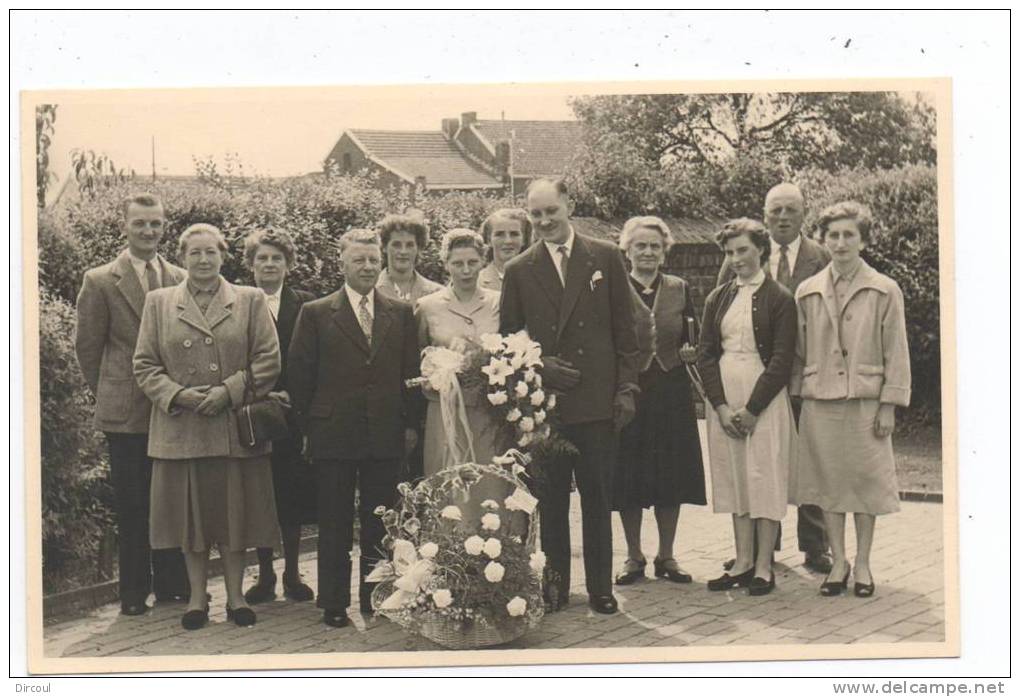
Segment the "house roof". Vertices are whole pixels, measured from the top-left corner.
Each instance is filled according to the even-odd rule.
[[[517,176],[555,176],[563,174],[580,145],[581,123],[574,121],[560,121],[480,120],[471,125],[489,144],[494,149],[497,142],[511,139],[511,131],[513,136],[513,173]]]
[[[501,188],[503,183],[480,167],[473,165],[441,132],[415,131],[388,131],[364,129],[349,129],[348,133],[370,159],[412,184],[418,177],[424,177],[427,189],[466,189]]]

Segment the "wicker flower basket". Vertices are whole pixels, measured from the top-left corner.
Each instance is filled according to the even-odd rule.
[[[422,636],[448,649],[465,650],[502,645],[510,642],[524,635],[530,629],[525,621],[505,622],[498,626],[476,622],[471,623],[466,626],[454,620],[438,615],[428,615],[421,623],[419,631]]]

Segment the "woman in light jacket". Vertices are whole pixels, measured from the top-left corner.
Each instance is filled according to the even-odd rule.
[[[845,550],[845,514],[854,513],[858,549],[853,570],[855,596],[873,596],[875,587],[870,562],[876,515],[899,511],[898,491],[891,437],[895,423],[895,407],[909,405],[911,378],[902,292],[895,281],[871,268],[859,255],[870,240],[872,221],[869,209],[855,202],[841,202],[824,210],[817,225],[833,260],[829,266],[800,285],[797,292],[798,324],[797,360],[791,382],[791,391],[804,399],[800,423],[799,477],[795,495],[797,502],[821,506],[833,554],[833,569],[821,587],[821,594],[834,597],[846,589],[851,570]]]
[[[154,291],[147,294],[134,359],[134,374],[140,386],[153,404],[147,453],[154,460],[151,489],[150,540],[152,548],[182,548],[192,589],[188,609],[181,621],[186,630],[205,626],[209,610],[206,594],[206,569],[211,545],[217,544],[224,563],[228,619],[240,626],[255,624],[255,614],[246,604],[241,588],[246,549],[273,546],[279,538],[268,443],[250,447],[240,442],[236,411],[246,401],[246,372],[250,369],[256,397],[265,397],[277,381],[281,368],[279,344],[263,291],[231,284],[218,275],[227,246],[217,227],[198,223],[187,228],[180,237],[179,256],[188,271],[188,280],[177,286]]]

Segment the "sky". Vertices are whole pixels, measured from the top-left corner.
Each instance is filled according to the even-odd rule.
[[[440,131],[441,120],[474,110],[480,119],[570,119],[574,117],[564,94],[537,95],[457,90],[353,89],[341,90],[252,91],[172,93],[77,93],[72,100],[59,102],[50,157],[52,170],[61,182],[69,173],[72,150],[82,148],[106,155],[120,168],[148,175],[152,170],[152,141],[155,137],[156,174],[189,175],[195,172],[192,156],[204,159],[209,156],[222,163],[227,153],[236,153],[249,175],[286,176],[316,171],[345,128]]]

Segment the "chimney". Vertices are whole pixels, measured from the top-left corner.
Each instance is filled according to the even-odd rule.
[[[457,118],[446,118],[442,120],[442,131],[445,137],[449,140],[453,140],[453,139],[459,128],[459,123]]]
[[[461,120],[464,128],[467,128],[471,125],[477,122],[477,112],[463,112],[461,116]]]
[[[495,150],[495,167],[499,176],[505,177],[509,173],[510,159],[510,144],[508,140],[501,140],[496,143]]]

